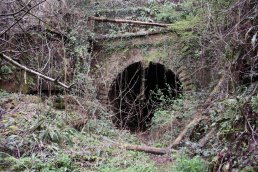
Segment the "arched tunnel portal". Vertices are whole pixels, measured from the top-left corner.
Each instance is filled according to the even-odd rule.
[[[115,114],[112,120],[117,127],[123,129],[128,129],[132,131],[143,131],[147,129],[152,119],[155,108],[159,105],[161,101],[159,97],[162,95],[168,98],[172,99],[176,98],[178,94],[182,93],[182,85],[175,73],[171,70],[166,68],[163,64],[150,62],[147,68],[144,68],[142,62],[136,62],[126,67],[121,73],[119,73],[112,83],[110,88],[108,94],[109,101]]]

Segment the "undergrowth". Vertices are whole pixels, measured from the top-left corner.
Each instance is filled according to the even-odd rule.
[[[127,150],[122,146],[116,146],[116,142],[124,144],[128,143],[138,145],[142,143],[135,134],[125,131],[121,131],[115,128],[109,118],[109,112],[102,112],[98,115],[92,115],[90,110],[86,113],[87,119],[79,128],[74,124],[74,120],[83,121],[85,117],[85,112],[69,113],[65,110],[56,110],[46,102],[34,100],[35,96],[28,96],[24,102],[23,95],[13,94],[0,90],[0,170],[7,171],[119,171],[159,171],[159,168],[149,154]],[[165,5],[151,4],[151,13],[156,21],[170,23],[170,27],[180,39],[180,57],[192,60],[207,56],[206,60],[216,59],[215,67],[224,69],[228,68],[222,65],[225,61],[232,62],[246,58],[252,59],[250,52],[254,53],[253,60],[257,56],[256,45],[257,28],[254,24],[257,20],[257,13],[240,17],[245,8],[239,3],[235,4],[239,11],[226,12],[237,1],[233,0],[228,1],[222,0],[210,0],[208,1],[185,1],[181,4],[163,3]],[[187,142],[191,144],[188,151],[205,157],[211,161],[211,171],[239,169],[243,171],[257,171],[257,158],[258,94],[250,96],[237,92],[232,95],[228,95],[225,99],[211,103],[213,107],[205,109],[204,115],[211,120],[201,121],[197,126],[201,128],[188,134],[190,140],[184,141],[179,149],[187,147]],[[158,92],[155,96],[159,98],[159,103],[155,109],[151,125],[149,129],[150,137],[149,145],[157,147],[166,147],[170,145],[198,109],[196,108],[199,103],[199,97],[184,95],[171,100]],[[84,74],[90,72],[90,56],[86,53],[90,48],[89,41],[78,35],[79,29],[68,35],[71,44],[67,48],[74,47],[74,51],[68,53],[75,59],[76,74],[74,78],[78,86],[76,94],[90,100],[94,99],[96,94],[92,79]],[[181,154],[172,157],[172,163],[164,171],[186,172],[191,171],[196,172],[207,171],[207,164],[198,156],[190,157]],[[111,53],[115,51],[126,51],[133,48],[139,48],[147,53],[151,47],[160,48],[158,52],[146,56],[147,61],[153,59],[153,55],[168,59],[168,54],[163,52],[174,42],[169,39],[154,44],[126,45],[124,41],[115,46],[111,44],[106,47],[104,52]],[[207,142],[206,147],[202,147],[198,142],[205,133],[207,129],[214,129],[212,136]],[[108,33],[114,34],[123,33],[132,27],[125,25],[117,30],[110,29]],[[1,66],[0,74],[11,74],[12,70],[6,66]],[[253,67],[249,65],[247,75],[254,75]],[[81,60],[84,56],[88,56],[85,60],[89,62],[82,67]],[[232,18],[231,14],[238,13],[239,19]],[[144,14],[140,18],[148,21],[149,17]],[[235,26],[231,20],[242,20]],[[240,35],[237,29],[241,29],[245,34]],[[248,55],[240,56],[241,50]],[[255,1],[240,1],[248,4]],[[241,26],[242,22],[252,26]],[[243,49],[245,43],[249,48]],[[101,109],[98,105],[95,109]]]
[[[198,156],[192,157],[194,158],[189,158],[188,156],[184,155],[179,155],[175,156],[175,162],[171,169],[171,172],[204,172],[208,171],[207,165],[203,159],[202,159]]]
[[[154,115],[149,129],[151,134],[155,139],[153,139],[153,145],[157,147],[167,147],[177,136],[180,132],[182,128],[192,116],[196,111],[195,112],[195,108],[199,102],[195,100],[198,99],[198,96],[193,94],[189,94],[179,95],[176,99],[172,98],[170,98],[162,94],[161,91],[159,91],[153,95],[159,99],[159,103],[157,106],[154,111]]]
[[[36,101],[27,96],[22,99],[23,95],[20,95],[18,105],[24,103],[23,100],[26,100],[27,106],[12,114],[8,113],[3,116],[1,129],[0,164],[0,170],[11,171],[43,171],[47,172],[54,171],[115,171],[122,171],[151,172],[159,171],[160,167],[156,166],[155,162],[148,154],[134,151],[127,151],[122,147],[118,147],[113,143],[118,142],[128,144],[128,143],[137,145],[141,144],[140,140],[133,134],[126,131],[118,131],[107,118],[91,119],[80,128],[80,130],[74,128],[72,121],[80,117],[79,113],[66,114],[65,111],[53,109],[50,105],[42,109],[41,103],[34,107]],[[174,169],[181,169],[182,166],[188,166],[187,169],[201,169],[200,164],[196,163],[196,159],[190,159],[185,156],[184,160],[181,156],[181,160],[177,159],[173,167],[169,166],[163,170],[168,171]],[[153,125],[159,125],[163,116],[156,115]],[[173,107],[179,110],[182,106],[182,102],[179,98]],[[9,94],[9,98],[13,98],[13,94]],[[35,113],[29,113],[32,109]]]
[[[121,132],[115,128],[109,120],[105,118],[96,120],[91,119],[78,130],[73,127],[72,121],[81,115],[77,113],[67,114],[64,111],[56,110],[50,107],[42,109],[40,104],[36,106],[33,102],[27,102],[27,106],[14,113],[6,113],[1,121],[0,134],[0,141],[2,146],[0,148],[0,170],[23,171],[80,171],[85,170],[100,171],[125,170],[129,171],[133,170],[140,171],[153,170],[154,166],[154,162],[148,158],[147,154],[138,152],[126,151],[122,148],[114,146],[113,140],[133,144],[139,144],[138,139],[127,131]],[[28,113],[33,109],[35,113]],[[138,162],[139,166],[135,166],[135,162]],[[9,94],[9,98],[13,96],[12,94]],[[25,102],[18,102],[19,105]],[[144,165],[140,164],[145,161]]]

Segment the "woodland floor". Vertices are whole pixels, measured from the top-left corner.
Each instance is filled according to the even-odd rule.
[[[86,112],[77,104],[76,97],[68,96],[65,109],[63,99],[57,96],[47,97],[41,97],[32,95],[12,94],[1,92],[0,104],[1,108],[0,143],[0,166],[1,171],[113,171],[208,171],[208,168],[227,168],[228,160],[233,159],[234,155],[238,155],[237,151],[232,152],[232,156],[227,153],[227,146],[220,143],[221,134],[216,134],[208,137],[208,126],[210,122],[204,119],[194,126],[193,130],[189,130],[185,139],[164,155],[156,155],[152,153],[146,153],[136,150],[129,150],[131,145],[138,146],[149,146],[152,148],[169,148],[178,135],[185,129],[192,117],[198,110],[199,103],[194,101],[195,95],[177,99],[170,109],[158,109],[150,127],[147,131],[132,133],[126,130],[119,130],[115,128],[110,119],[110,113],[100,108],[101,106],[96,104],[91,106],[91,111]],[[254,147],[251,154],[242,155],[243,160],[239,157],[237,162],[246,160],[246,169],[256,164],[256,150]],[[227,157],[228,159],[223,159],[224,163],[220,164],[216,158],[222,158],[217,156]],[[205,144],[209,146],[201,146],[202,138],[206,138]],[[94,115],[89,116],[90,113]]]
[[[0,63],[1,88],[0,93],[0,171],[41,171],[45,172],[88,171],[113,172],[121,171],[134,172],[158,172],[162,171],[183,172],[258,172],[258,97],[257,24],[258,20],[257,11],[258,6],[256,0],[244,0],[174,1],[162,2],[133,0],[129,1],[102,1],[83,6],[84,1],[69,4],[58,1],[59,5],[53,4],[55,8],[46,9],[47,13],[32,8],[30,2],[25,7],[15,4],[21,1],[5,1],[0,8],[6,10],[0,17],[1,30]],[[186,77],[181,77],[183,93],[166,99],[163,93],[158,96],[158,103],[153,112],[153,117],[146,131],[131,132],[125,129],[118,129],[111,121],[116,114],[100,101],[109,99],[109,86],[103,88],[103,97],[99,96],[101,89],[96,87],[109,84],[109,79],[113,79],[131,64],[142,60],[148,63],[157,62],[179,71],[172,71]],[[48,96],[37,94],[40,89],[49,90],[56,84],[66,89],[65,93]],[[40,76],[49,81],[50,87],[39,86]],[[19,94],[17,90],[27,93],[31,91],[29,85],[34,87],[35,95]],[[7,9],[9,3],[13,3],[14,8]],[[65,85],[68,81],[76,84]],[[162,30],[157,25],[168,28]],[[168,33],[163,38],[159,34]],[[167,78],[163,74],[158,78]],[[65,9],[58,9],[62,4]],[[40,18],[43,13],[45,21]],[[25,25],[28,24],[25,29],[20,25]],[[118,17],[116,11],[122,14]],[[122,19],[113,21],[117,17]],[[145,86],[140,89],[146,91]],[[39,26],[34,25],[36,20]],[[185,68],[187,73],[182,74]],[[32,78],[27,72],[33,74]],[[156,25],[153,29],[150,25]],[[9,93],[4,90],[17,93]]]
[[[168,146],[175,135],[169,133],[178,132],[173,130],[184,125],[184,121],[179,123],[175,122],[168,127],[173,129],[167,129],[168,133],[159,133],[159,129],[167,126],[168,120],[163,119],[163,124],[161,119],[158,124],[154,123],[148,131],[142,132],[130,133],[129,131],[116,129],[110,121],[107,113],[105,118],[100,118],[96,115],[89,118],[74,101],[69,101],[65,110],[61,102],[57,102],[58,97],[46,97],[44,98],[32,95],[12,94],[1,92],[1,97],[0,101],[1,109],[1,141],[0,152],[1,156],[0,163],[2,171],[29,171],[33,170],[52,171],[65,171],[65,169],[83,171],[117,171],[121,170],[130,171],[170,171],[176,168],[175,163],[180,161],[180,157],[184,155],[184,150],[163,155],[159,155],[151,154],[135,151],[126,150],[126,145],[130,144],[135,145],[144,145],[158,148]],[[201,163],[201,159],[195,162],[185,156],[184,160],[191,164],[204,169]]]

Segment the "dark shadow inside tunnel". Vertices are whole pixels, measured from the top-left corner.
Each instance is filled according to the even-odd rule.
[[[148,67],[144,69],[144,68],[141,62],[137,62],[130,65],[124,69],[124,71],[119,74],[113,82],[110,88],[108,95],[110,103],[115,114],[112,119],[114,124],[121,129],[128,129],[132,131],[143,131],[147,129],[151,121],[155,107],[157,107],[161,101],[157,95],[162,94],[162,95],[172,99],[176,98],[176,96],[182,92],[181,84],[178,78],[170,69],[166,69],[164,65],[157,63],[150,62]]]

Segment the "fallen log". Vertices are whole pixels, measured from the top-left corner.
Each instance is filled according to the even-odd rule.
[[[214,136],[215,130],[215,128],[213,128],[198,142],[200,143],[198,143],[201,148],[204,147],[211,137]]]
[[[104,22],[119,23],[127,23],[137,25],[147,25],[152,26],[163,27],[167,27],[171,25],[162,23],[149,22],[137,21],[133,20],[117,19],[112,19],[101,17],[96,17],[92,16],[87,19],[89,20],[93,20],[99,22]]]
[[[107,141],[112,143],[114,145],[119,147],[123,149],[134,151],[138,151],[152,154],[159,155],[164,155],[171,152],[177,152],[177,151],[173,149],[161,148],[152,147],[144,145],[139,145],[125,144],[117,142],[114,141],[106,137],[100,137],[103,139]]]
[[[4,59],[9,62],[15,66],[20,68],[24,70],[25,70],[25,71],[38,76],[44,79],[55,83],[67,89],[69,89],[75,84],[67,85],[59,81],[58,78],[55,79],[47,76],[39,72],[29,68],[23,65],[22,65],[14,60],[10,57],[2,53],[0,53],[0,58]]]
[[[180,133],[177,137],[169,147],[169,149],[171,149],[177,146],[185,136],[186,134],[191,132],[191,129],[193,129],[195,125],[199,123],[203,118],[204,120],[204,117],[202,117],[201,113],[199,113],[195,115],[194,119],[190,121],[187,125]]]
[[[211,104],[212,102],[223,99],[225,96],[225,92],[227,89],[227,83],[228,79],[225,73],[223,72],[221,72],[221,77],[218,83],[214,88],[212,92],[211,92],[206,100],[202,106],[203,109],[208,108]]]
[[[130,145],[121,145],[121,147],[123,147],[127,150],[139,151],[147,153],[149,153],[157,155],[163,155],[168,153],[169,152],[168,149],[160,148],[146,146]]]
[[[113,35],[98,35],[92,38],[89,38],[94,40],[96,41],[105,40],[124,39],[127,38],[132,38],[148,36],[162,34],[173,32],[173,30],[169,29],[162,29],[164,30],[156,31],[144,31],[132,33],[119,34]]]

